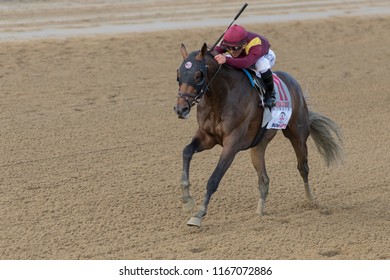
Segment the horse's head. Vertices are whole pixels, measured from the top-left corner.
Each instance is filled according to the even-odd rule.
[[[206,80],[207,76],[207,65],[205,60],[205,56],[207,52],[207,46],[205,43],[200,51],[195,51],[189,54],[183,44],[181,45],[180,51],[183,57],[183,61],[177,72],[177,78],[179,85],[178,96],[176,105],[174,106],[174,110],[179,117],[184,119],[188,118],[192,106],[199,102],[203,95],[207,90]]]

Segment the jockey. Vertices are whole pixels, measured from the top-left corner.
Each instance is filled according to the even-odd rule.
[[[262,78],[265,85],[265,96],[264,105],[271,108],[276,104],[273,77],[271,67],[274,66],[276,57],[274,52],[270,48],[270,44],[268,40],[261,35],[247,31],[241,26],[235,24],[228,29],[224,35],[221,45],[215,47],[215,50],[218,54],[213,57],[220,64],[226,64],[236,68],[255,68],[257,76]]]

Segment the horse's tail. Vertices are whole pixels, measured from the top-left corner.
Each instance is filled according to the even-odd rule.
[[[318,113],[313,112],[309,110],[310,134],[315,143],[316,147],[328,166],[333,164],[337,165],[343,162],[344,155],[342,145],[342,135],[341,131],[336,123],[332,120]]]

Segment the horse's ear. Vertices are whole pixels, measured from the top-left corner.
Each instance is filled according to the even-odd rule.
[[[208,48],[206,43],[203,44],[205,45],[203,45],[201,50],[196,57],[197,60],[201,60],[204,56],[205,58],[205,56],[207,52],[207,48]]]
[[[187,58],[188,57],[188,53],[184,44],[182,42],[181,44],[180,51],[183,57],[183,60]]]
[[[206,43],[204,43],[201,50],[201,56],[204,57],[206,55],[208,47]]]

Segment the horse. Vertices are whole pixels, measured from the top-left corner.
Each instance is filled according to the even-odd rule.
[[[183,150],[183,161],[181,181],[183,210],[190,213],[195,207],[195,202],[189,191],[190,184],[189,175],[190,163],[194,154],[210,149],[217,145],[223,146],[217,165],[208,180],[206,188],[206,193],[199,209],[188,221],[186,225],[200,227],[206,214],[211,197],[217,189],[222,178],[232,163],[238,152],[249,149],[252,162],[258,177],[258,188],[260,195],[256,211],[259,216],[264,215],[266,199],[269,189],[270,180],[266,172],[265,157],[266,147],[279,130],[262,127],[263,114],[265,109],[261,106],[261,96],[248,80],[247,75],[242,71],[223,64],[219,65],[214,59],[205,42],[201,49],[188,53],[184,44],[181,44],[180,50],[183,60],[177,72],[177,79],[179,86],[177,99],[174,110],[179,118],[184,119],[188,118],[192,107],[197,103],[197,117],[198,127],[191,141]],[[309,135],[313,139],[316,146],[328,166],[335,163],[341,163],[343,156],[341,130],[335,122],[327,117],[308,109],[300,84],[290,74],[280,71],[274,71],[276,75],[284,82],[291,94],[292,104],[292,110],[291,117],[286,128],[282,130],[285,137],[289,139],[296,155],[297,161],[297,168],[303,180],[306,200],[311,204],[315,204],[309,185],[308,177],[309,173],[307,142]]]

